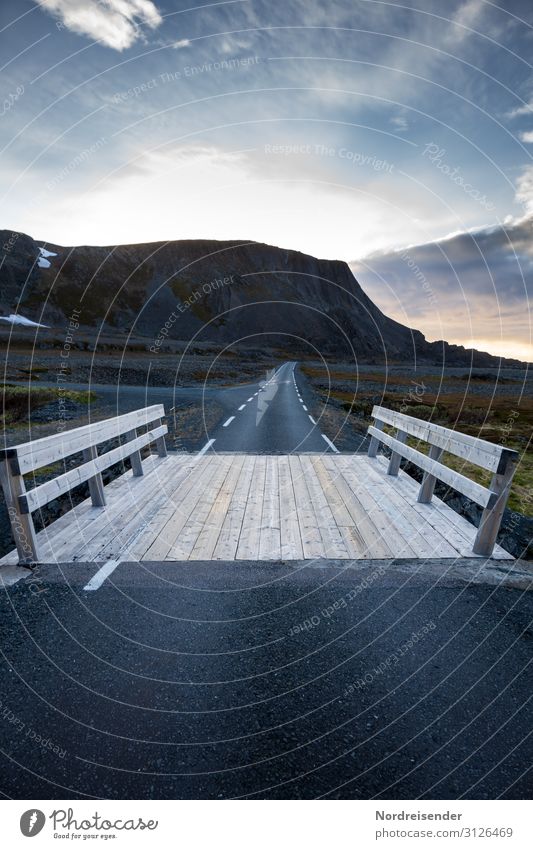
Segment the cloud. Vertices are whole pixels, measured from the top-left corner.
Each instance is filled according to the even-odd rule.
[[[525,115],[529,115],[533,114],[533,99],[527,103],[508,112],[508,117],[511,118],[519,117]]]
[[[182,49],[190,46],[192,42],[188,39],[180,39],[172,44],[173,49]]]
[[[121,51],[128,48],[143,35],[140,24],[145,24],[152,30],[161,24],[162,18],[155,4],[149,0],[36,0],[37,4],[52,14],[57,16],[65,27],[79,34],[88,36],[115,50]]]
[[[533,166],[526,166],[516,181],[516,200],[523,205],[526,213],[533,213]]]
[[[520,137],[523,142],[526,143],[533,143],[533,131],[525,131],[521,133],[520,132]]]
[[[469,232],[462,232],[441,240],[408,246],[399,250],[377,252],[358,262],[351,263],[352,270],[368,295],[390,316],[425,333],[430,340],[442,339],[479,348],[500,354],[533,360],[533,347],[531,343],[530,304],[533,294],[533,213],[506,226],[496,226]]]

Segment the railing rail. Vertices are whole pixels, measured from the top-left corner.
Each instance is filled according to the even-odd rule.
[[[0,450],[0,482],[2,486],[20,563],[30,563],[39,561],[38,546],[31,513],[82,483],[87,482],[93,506],[104,507],[106,503],[102,472],[121,460],[129,458],[134,476],[142,476],[143,470],[140,452],[142,448],[155,442],[160,457],[166,457],[165,435],[168,427],[161,422],[165,414],[164,405],[154,405],[133,412],[9,448]],[[25,486],[24,475],[77,454],[82,453],[83,463],[27,491]],[[122,436],[125,441],[119,446],[98,455],[98,446],[105,442]],[[147,427],[146,433],[139,433],[139,428]]]
[[[379,406],[375,406],[371,414],[376,423],[367,429],[371,437],[368,453],[369,457],[376,457],[380,443],[392,450],[387,472],[391,477],[398,474],[402,457],[421,469],[424,473],[418,497],[419,503],[428,503],[432,500],[436,479],[444,482],[484,508],[473,549],[474,554],[488,556],[492,554],[509,494],[513,476],[519,456],[514,450]],[[489,487],[483,486],[441,462],[441,458],[444,451],[492,472],[492,479]],[[428,455],[405,443],[410,435],[431,446]],[[395,429],[395,436],[384,432],[385,425]]]

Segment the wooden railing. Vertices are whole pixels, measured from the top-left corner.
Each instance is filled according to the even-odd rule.
[[[3,490],[20,563],[30,563],[39,561],[38,547],[31,513],[82,483],[87,482],[93,506],[104,507],[106,503],[102,472],[121,460],[129,458],[134,476],[144,475],[140,449],[155,442],[160,457],[166,457],[165,435],[168,427],[161,422],[164,415],[164,405],[155,405],[123,415],[8,448],[0,451],[0,480]],[[83,460],[81,464],[27,491],[25,485],[24,476],[41,468],[58,462],[81,451]],[[97,445],[124,436],[125,442],[102,454],[98,454]],[[145,427],[147,431],[139,434],[138,429]]]
[[[420,503],[430,503],[438,479],[484,508],[473,548],[475,554],[488,556],[492,554],[508,497],[519,454],[505,447],[400,413],[376,405],[371,413],[376,425],[368,427],[368,432],[371,437],[368,453],[369,457],[375,457],[380,443],[392,450],[388,466],[388,475],[398,475],[401,459],[406,459],[424,472],[418,498]],[[489,487],[483,486],[441,462],[441,456],[445,451],[493,473]],[[430,445],[428,455],[405,443],[410,436]],[[383,432],[386,425],[395,429],[395,436]]]

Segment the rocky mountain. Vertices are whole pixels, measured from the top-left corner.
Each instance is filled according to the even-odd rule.
[[[404,326],[383,314],[364,292],[345,262],[322,260],[301,253],[254,242],[190,240],[104,247],[65,247],[37,241],[23,234],[0,231],[0,306],[3,316],[16,315],[55,328],[63,328],[73,313],[84,328],[144,336],[155,349],[164,346],[165,338],[250,347],[271,345],[293,352],[335,352],[340,356],[355,356],[362,361],[412,360],[414,356],[451,365],[496,366],[498,358],[442,342],[428,343],[421,332]]]

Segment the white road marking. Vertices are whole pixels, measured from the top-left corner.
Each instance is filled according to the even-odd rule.
[[[227,427],[235,418],[235,416],[231,416],[223,425],[223,427]]]
[[[326,435],[322,434],[322,437],[333,451],[336,453],[340,453],[339,450],[333,443]]]
[[[116,568],[119,565],[120,561],[116,560],[109,560],[103,565],[84,588],[85,591],[96,591]]]
[[[250,400],[251,402],[254,396],[251,396],[251,397],[247,399],[247,404],[248,402],[249,404]]]
[[[308,409],[306,405],[305,405],[303,405],[303,411],[304,409],[307,413]]]
[[[31,576],[32,572],[31,568],[15,565],[8,565],[0,567],[0,587],[8,587],[12,586],[20,580],[27,577]]]
[[[316,424],[316,422],[310,414],[309,417],[310,421],[314,424]]]
[[[242,411],[245,408],[246,404],[242,404],[238,409],[238,411]]]
[[[206,453],[206,452],[211,446],[215,441],[215,439],[210,439],[197,454],[196,457],[199,457]]]

